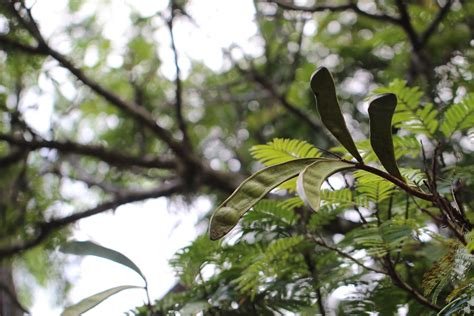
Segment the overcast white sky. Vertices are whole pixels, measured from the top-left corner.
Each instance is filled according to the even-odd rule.
[[[102,245],[122,252],[134,261],[141,269],[148,280],[152,299],[162,296],[175,282],[174,275],[167,262],[178,249],[189,244],[196,235],[196,221],[210,209],[210,203],[204,198],[200,199],[187,210],[174,209],[168,212],[168,203],[165,198],[119,207],[115,214],[105,213],[79,222],[75,227],[74,237],[81,240],[92,240]],[[178,23],[175,28],[177,45],[181,58],[180,63],[186,73],[189,58],[202,60],[210,67],[216,70],[222,66],[221,47],[229,47],[233,42],[243,47],[248,53],[255,53],[256,49],[250,39],[255,34],[256,28],[253,22],[253,5],[251,0],[193,0],[189,8],[189,12],[200,27],[199,29],[188,23]],[[65,273],[76,281],[70,295],[71,302],[76,302],[92,294],[123,284],[142,285],[142,280],[133,271],[109,261],[93,257],[87,257],[78,264],[77,258],[73,258]],[[110,10],[97,10],[98,1],[89,1],[81,13],[87,14],[96,12],[105,23],[104,36],[113,40],[118,52],[123,47],[124,37],[130,24],[127,18],[131,6],[137,9],[144,15],[150,15],[157,11],[165,9],[168,1],[130,0],[111,0]],[[66,0],[49,1],[45,0],[35,0],[33,13],[39,22],[42,31],[55,47],[67,52],[68,44],[62,40],[60,32],[61,26],[69,22],[64,14]],[[128,290],[114,296],[90,311],[85,315],[118,315],[143,303],[146,295],[140,290]],[[34,305],[30,311],[35,315],[59,315],[62,309],[52,305],[54,299],[51,293],[42,289],[36,289]],[[41,131],[47,131],[52,100],[46,96],[39,99],[39,110],[26,115],[27,121]],[[156,40],[161,42],[160,55],[164,61],[161,71],[170,78],[174,76],[174,69],[171,50],[166,48],[169,38],[167,32],[156,34]],[[64,91],[74,94],[70,84],[64,81]],[[120,56],[110,59],[111,64],[120,65]],[[93,56],[83,62],[93,62]]]

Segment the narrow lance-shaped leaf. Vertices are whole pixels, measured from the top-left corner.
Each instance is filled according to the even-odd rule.
[[[371,145],[374,151],[381,163],[387,171],[387,172],[403,181],[403,178],[399,171],[395,157],[392,136],[392,117],[397,104],[397,99],[395,95],[391,93],[387,93],[378,96],[370,102],[369,109],[368,108],[370,123],[370,139]]]
[[[321,187],[326,178],[339,171],[346,169],[354,168],[354,164],[349,163],[339,160],[328,159],[317,161],[305,168],[299,175],[297,183],[297,191],[301,198],[309,207],[315,211],[318,211],[320,207],[321,195]]]
[[[311,77],[311,87],[317,101],[317,107],[321,117],[322,122],[341,144],[360,162],[362,162],[362,158],[359,153],[353,140],[348,130],[337,99],[334,82],[332,76],[326,67],[319,67]]]
[[[61,316],[77,316],[81,315],[99,304],[111,296],[119,292],[127,289],[136,288],[143,288],[137,286],[127,285],[123,285],[125,286],[120,286],[109,289],[86,298],[75,304],[66,308],[61,314]]]
[[[209,232],[211,240],[216,240],[221,238],[225,235],[237,224],[239,220],[245,213],[268,193],[277,186],[286,181],[297,176],[304,168],[317,160],[319,158],[305,158],[290,161],[262,169],[245,180],[215,211],[211,219]]]
[[[71,241],[61,246],[60,251],[64,253],[79,255],[83,256],[88,255],[96,256],[110,260],[123,265],[133,270],[139,274],[143,279],[147,283],[146,278],[136,264],[127,257],[119,252],[99,245],[89,241]]]

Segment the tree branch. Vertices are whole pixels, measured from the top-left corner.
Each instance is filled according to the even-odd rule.
[[[27,154],[27,151],[14,149],[11,152],[4,156],[0,157],[0,168],[4,168],[19,162],[25,158]]]
[[[167,196],[178,193],[184,187],[182,182],[175,180],[163,185],[158,188],[146,191],[129,193],[128,195],[120,196],[113,200],[97,205],[96,207],[61,218],[57,218],[46,222],[41,222],[36,224],[36,235],[26,240],[15,243],[6,247],[0,248],[0,258],[8,257],[32,248],[38,245],[50,236],[54,232],[81,219],[96,215],[118,207],[125,204],[144,200],[152,198]]]
[[[21,138],[6,134],[0,134],[0,141],[5,141],[12,145],[18,146],[26,150],[35,150],[43,148],[55,149],[66,154],[77,154],[96,158],[113,165],[137,166],[147,168],[176,169],[177,167],[176,161],[171,159],[161,159],[157,157],[149,156],[145,156],[139,157],[125,154],[121,152],[109,150],[101,146],[95,145],[85,145],[67,141],[63,142],[43,140],[34,140],[28,141]]]
[[[238,66],[238,70],[244,75],[248,77],[258,84],[267,91],[275,99],[287,110],[314,130],[317,131],[321,130],[321,125],[315,121],[311,119],[308,115],[289,102],[285,97],[285,96],[276,91],[275,87],[272,85],[264,78],[260,75],[253,69],[249,71],[246,71]]]
[[[417,52],[421,50],[422,46],[419,38],[418,35],[414,29],[409,15],[408,10],[403,0],[397,0],[396,3],[398,9],[400,14],[399,25],[402,27],[409,38],[409,39],[416,53]]]
[[[381,14],[374,14],[361,10],[353,0],[348,1],[348,3],[339,5],[325,5],[303,6],[296,5],[288,1],[278,0],[266,0],[266,2],[273,3],[277,4],[280,8],[288,10],[304,12],[312,13],[328,11],[333,12],[340,12],[348,10],[351,10],[363,16],[376,20],[388,22],[395,24],[399,24],[399,20],[396,18],[383,13]]]
[[[433,304],[430,300],[425,297],[414,288],[403,280],[398,273],[388,254],[385,260],[386,266],[388,274],[394,283],[395,285],[409,293],[411,297],[418,301],[420,303],[431,308],[432,309],[438,311],[442,309],[435,304]]]
[[[420,35],[420,42],[423,47],[426,43],[427,43],[429,39],[433,34],[435,32],[439,25],[446,16],[448,13],[453,3],[453,0],[447,0],[447,1],[444,6],[440,8],[436,17],[426,30]]]
[[[178,158],[194,166],[201,166],[201,162],[180,142],[175,140],[169,132],[158,124],[153,118],[152,114],[143,107],[131,102],[126,101],[116,94],[103,86],[86,75],[82,70],[78,68],[69,60],[63,55],[49,46],[45,40],[36,28],[30,25],[37,25],[30,13],[29,16],[29,21],[22,16],[12,3],[10,3],[10,9],[38,42],[38,50],[42,55],[46,54],[58,61],[60,65],[68,70],[80,81],[106,100],[125,112],[152,131],[155,135],[165,143],[176,153]]]
[[[4,50],[9,50],[7,49],[15,50],[19,50],[25,53],[36,55],[47,55],[47,51],[46,51],[40,47],[36,46],[32,46],[25,44],[19,42],[11,39],[4,35],[0,35],[0,48]]]
[[[191,148],[191,143],[188,135],[186,123],[183,116],[182,109],[183,105],[182,96],[182,84],[180,76],[181,76],[181,70],[179,64],[179,59],[178,52],[176,46],[174,34],[173,29],[173,24],[175,16],[175,4],[174,0],[171,0],[171,18],[167,22],[171,43],[171,47],[173,52],[175,69],[176,70],[175,89],[175,100],[176,116],[179,128],[183,135],[183,141],[186,147]]]
[[[19,302],[16,296],[6,284],[0,283],[0,291],[3,291],[10,299],[13,304],[25,314],[30,315],[31,315],[29,311]],[[6,302],[1,302],[4,303]]]

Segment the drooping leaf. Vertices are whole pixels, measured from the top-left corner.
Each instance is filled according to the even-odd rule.
[[[382,94],[383,93],[393,93],[397,96],[398,102],[397,108],[392,120],[394,126],[402,128],[415,134],[424,134],[433,138],[435,137],[435,133],[438,128],[438,112],[434,106],[430,103],[422,104],[422,100],[423,92],[417,87],[408,87],[406,82],[402,80],[397,79],[392,81],[388,87],[384,87],[374,90],[374,93]]]
[[[82,314],[96,306],[111,296],[116,294],[123,290],[135,288],[141,288],[141,287],[129,285],[123,285],[125,286],[120,286],[109,289],[98,293],[86,298],[75,304],[66,308],[61,314],[61,316],[78,316]]]
[[[351,136],[345,123],[337,98],[333,79],[328,69],[324,67],[319,67],[311,78],[311,87],[317,100],[317,107],[322,121],[326,127],[336,138],[357,160],[361,162],[362,158],[359,153]]]
[[[305,158],[303,159],[298,159],[279,164],[262,169],[245,180],[214,212],[211,218],[209,231],[211,240],[215,240],[219,239],[229,232],[238,222],[241,217],[254,205],[273,189],[282,183],[298,175],[304,168],[317,160],[317,158]]]
[[[392,175],[402,180],[403,178],[399,171],[395,157],[392,136],[392,123],[391,123],[393,114],[397,105],[397,99],[395,95],[391,93],[387,93],[376,97],[370,102],[368,112],[369,112],[370,126],[370,139],[371,145],[375,153],[386,170]]]
[[[326,159],[317,161],[305,168],[299,175],[297,185],[297,191],[301,198],[309,207],[315,211],[319,211],[321,196],[320,188],[325,179],[334,173],[346,169],[353,168],[354,165],[340,160],[332,159]]]
[[[89,241],[70,241],[65,244],[61,246],[60,251],[64,253],[84,256],[87,255],[95,256],[107,259],[125,266],[133,270],[139,274],[143,279],[146,282],[145,276],[134,262],[124,255],[116,251],[99,245]]]

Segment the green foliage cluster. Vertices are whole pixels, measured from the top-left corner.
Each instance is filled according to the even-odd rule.
[[[440,315],[469,314],[473,306],[471,298],[474,294],[472,285],[474,257],[471,253],[470,226],[472,207],[468,202],[460,205],[452,188],[446,192],[444,180],[454,166],[463,164],[462,158],[454,162],[442,162],[441,166],[435,166],[437,174],[432,173],[431,164],[442,158],[438,149],[428,159],[424,148],[428,144],[443,145],[442,135],[449,139],[454,133],[465,134],[472,126],[461,123],[472,120],[469,110],[474,104],[471,95],[439,112],[430,105],[420,108],[415,107],[423,97],[418,88],[407,87],[403,81],[396,80],[385,88],[378,88],[376,92],[392,92],[400,95],[392,123],[404,133],[394,137],[394,146],[397,160],[402,161],[401,172],[403,183],[396,182],[389,174],[382,175],[363,169],[326,179],[325,188],[320,191],[321,207],[316,213],[305,207],[301,192],[294,189],[289,191],[293,196],[281,201],[261,199],[260,194],[247,196],[260,200],[242,218],[238,228],[217,247],[203,236],[177,254],[173,262],[183,288],[171,292],[155,305],[162,314],[184,311],[198,303],[204,314],[233,315],[282,313],[288,311],[303,315],[322,313],[329,308],[324,301],[331,296],[337,297],[337,313],[355,315],[373,311],[384,315],[395,314],[404,306],[411,314],[416,311],[424,315],[435,314],[441,310]],[[273,139],[269,144],[253,146],[251,154],[265,166],[278,166],[307,157],[320,161],[322,152],[303,141],[286,139]],[[454,211],[465,214],[463,226],[453,226],[460,223],[447,216],[454,216],[432,201],[415,196],[410,190],[433,194],[449,203],[456,203]],[[340,221],[351,227],[335,240],[324,236]],[[363,158],[374,163],[376,156],[362,140]],[[237,200],[246,198],[234,194],[223,205],[236,207],[243,206]],[[469,183],[472,174],[458,172],[457,177]],[[335,294],[339,288],[346,288],[352,294],[341,297]],[[433,190],[433,175],[439,184],[441,194]],[[421,144],[414,136],[421,134],[427,136]],[[402,164],[406,157],[415,162],[410,165]],[[266,172],[278,174],[279,170],[268,167]],[[435,229],[430,222],[443,223],[445,219],[444,224]],[[456,111],[463,111],[466,115],[453,116]],[[236,191],[245,191],[245,183]],[[211,221],[211,234],[216,221]],[[443,154],[454,149],[450,145]],[[378,155],[380,160],[388,158]]]
[[[64,10],[64,23],[48,35],[36,8],[50,5],[48,0],[29,1],[7,0],[0,2],[0,268],[9,277],[16,272],[15,286],[0,280],[3,292],[18,292],[19,310],[32,302],[32,284],[56,287],[55,300],[65,306],[68,284],[62,271],[65,259],[55,251],[72,234],[69,225],[93,215],[117,209],[121,205],[162,197],[180,203],[203,197],[212,201],[225,201],[211,220],[215,232],[215,219],[221,226],[214,239],[233,231],[219,243],[203,235],[177,253],[172,262],[178,281],[166,296],[134,310],[138,315],[272,315],[290,311],[300,315],[330,314],[351,315],[374,313],[387,316],[408,310],[408,315],[472,315],[473,277],[472,269],[474,205],[474,128],[473,34],[474,2],[461,0],[376,1],[358,0],[252,0],[255,33],[250,40],[256,49],[248,50],[233,44],[222,49],[223,66],[218,72],[199,60],[189,59],[179,31],[189,28],[199,31],[201,1],[175,0],[156,12],[142,12],[127,4],[120,22],[128,25],[119,44],[111,39],[102,19],[114,10],[114,1],[70,0]],[[101,256],[143,273],[128,258],[102,246],[75,243],[73,254]],[[65,311],[77,315],[130,286],[120,285],[70,305]],[[231,198],[225,199],[243,180],[260,168],[258,175],[245,182]],[[52,112],[39,129],[36,113]],[[152,240],[144,252],[158,248],[161,241]],[[321,66],[319,76],[311,78],[315,65]],[[192,49],[208,51],[206,42]],[[318,112],[314,111],[314,93],[317,99]]]

